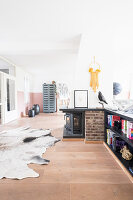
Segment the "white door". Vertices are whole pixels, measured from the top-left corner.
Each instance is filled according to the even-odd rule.
[[[4,73],[3,75],[4,79],[3,84],[4,82],[3,86],[4,92],[3,90],[4,94],[4,100],[3,104],[4,110],[4,123],[7,123],[11,121],[16,119],[17,117],[17,99],[16,82],[16,78],[10,75]]]
[[[4,73],[0,72],[0,125],[4,123],[3,112],[3,91],[2,93],[3,89],[3,74]]]

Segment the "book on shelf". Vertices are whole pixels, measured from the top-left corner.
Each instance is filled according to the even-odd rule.
[[[130,129],[129,139],[132,139],[133,141],[133,128]]]
[[[114,127],[114,122],[116,121],[120,121],[120,117],[118,116],[112,115],[108,115],[108,124],[110,127]]]
[[[127,134],[127,127],[128,125],[129,127],[129,122],[127,126],[127,121],[128,120],[121,120],[122,122],[122,128],[121,126],[122,131],[126,136]]]
[[[133,176],[133,166],[129,166],[129,170]]]
[[[115,134],[114,132],[109,129],[107,129],[107,144],[112,146],[113,148],[113,138]]]
[[[114,151],[118,151],[119,152],[124,146],[125,144],[126,146],[126,142],[123,140],[112,131],[109,129],[107,129],[107,143]]]
[[[128,138],[132,140],[133,140],[133,122],[125,120],[122,120],[122,131],[126,136]]]
[[[116,122],[118,126],[118,122],[120,127],[119,130],[121,127],[121,131],[125,134],[126,137],[132,140],[133,140],[133,122],[131,121],[129,121],[122,119],[118,116],[112,115],[108,115],[108,126],[112,127],[113,129],[113,127],[117,128],[113,125],[115,124],[116,126]]]

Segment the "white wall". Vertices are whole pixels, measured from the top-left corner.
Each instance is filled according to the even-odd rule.
[[[111,98],[112,100],[113,90],[113,73],[112,56],[113,54],[111,36],[111,32],[104,30],[99,31],[99,32],[98,36],[94,27],[88,34],[83,34],[81,40],[78,56],[78,59],[74,84],[75,82],[75,89],[84,89],[89,90],[89,94],[91,95],[90,100],[94,105],[95,103],[95,96],[92,91],[92,90],[89,85],[90,83],[90,79],[89,66],[90,64],[93,60],[94,56],[96,56],[96,62],[100,63],[101,68],[101,72],[99,74],[99,89],[103,94],[107,100],[108,102]]]
[[[23,116],[26,114],[27,114],[28,110],[32,105],[32,101],[30,93],[32,88],[32,75],[25,70],[20,67],[16,67],[16,78],[17,94],[17,98],[18,102],[17,103],[18,117]],[[25,79],[28,79],[29,80],[28,87],[25,91],[25,83],[26,85]]]
[[[74,73],[77,61],[77,54],[75,53],[69,53],[59,52],[61,53],[56,52],[54,53],[42,56],[39,56],[38,61],[38,63],[36,63],[36,68],[34,62],[34,69],[32,69],[33,78],[32,91],[37,93],[38,92],[42,92],[42,84],[45,83],[51,83],[53,80],[59,83],[65,83],[68,85],[69,89],[72,89],[74,86]]]
[[[25,71],[25,70],[20,67],[16,67],[16,77],[17,91],[25,92],[24,91],[24,83],[25,85],[24,81],[26,75],[27,76],[29,77],[30,87],[30,91],[32,91],[32,75],[29,73]]]
[[[115,82],[119,82],[122,86],[122,91],[117,97],[116,95],[116,99],[120,99],[127,100],[129,89],[130,91],[130,98],[133,99],[133,76],[133,26],[128,22],[130,21],[125,21],[127,22],[122,25],[122,24],[118,26],[117,27],[113,35],[114,40],[113,45],[114,43],[114,56],[115,54],[114,61],[114,66],[115,66],[113,74],[113,79]]]
[[[89,86],[90,77],[88,71],[91,60],[96,55],[96,61],[101,64],[100,83],[100,88],[108,102],[112,97],[112,85],[114,73],[116,78],[116,72],[120,77],[121,69],[129,70],[132,73],[133,65],[133,61],[132,57],[133,53],[133,28],[132,24],[133,16],[133,0],[87,0],[83,1],[79,0],[58,0],[58,5],[57,2],[40,0],[36,1],[22,1],[21,3],[16,0],[11,1],[7,0],[3,0],[0,10],[1,17],[0,18],[1,29],[0,36],[0,52],[10,57],[17,65],[21,66],[26,70],[33,73],[33,80],[32,89],[36,92],[42,92],[42,83],[53,80],[68,83],[70,88],[79,89],[90,89]],[[67,49],[78,48],[77,42],[73,40],[82,33],[82,37],[78,55],[74,54],[64,54],[62,49]],[[23,81],[18,79],[19,90],[23,89]],[[48,51],[53,49],[55,50],[60,49],[59,53]],[[125,76],[122,77],[126,79],[127,77],[125,72]],[[76,73],[74,73],[76,67]],[[21,78],[21,72],[19,73]]]

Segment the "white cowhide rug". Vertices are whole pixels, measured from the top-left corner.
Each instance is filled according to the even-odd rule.
[[[32,163],[41,164],[48,164],[49,162],[50,161],[42,158],[42,154],[45,152],[47,148],[55,144],[55,143],[59,141],[59,140],[52,136],[50,130],[34,129],[29,128],[31,127],[21,127],[19,128],[6,131],[0,132],[0,179],[5,178],[17,179],[21,179],[29,177],[37,177],[40,175],[37,173],[32,169],[28,167],[28,164]]]

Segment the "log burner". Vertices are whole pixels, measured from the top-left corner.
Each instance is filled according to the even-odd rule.
[[[70,137],[74,138],[75,137],[80,138],[84,137],[84,113],[80,112],[75,112],[77,113],[66,113],[65,116],[66,123],[64,127],[64,136],[62,137],[66,138]]]

